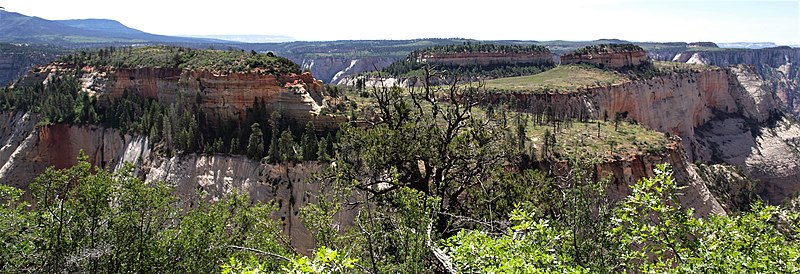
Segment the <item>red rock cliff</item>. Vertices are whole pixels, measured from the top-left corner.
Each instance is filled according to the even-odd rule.
[[[633,51],[631,52],[617,52],[607,53],[603,52],[599,53],[579,54],[567,54],[560,57],[561,64],[573,64],[586,63],[605,68],[619,68],[631,66],[637,66],[648,61],[647,53],[644,51]]]
[[[209,113],[219,114],[222,118],[237,119],[244,117],[247,108],[251,107],[257,98],[262,100],[273,108],[285,110],[298,120],[308,120],[317,115],[324,106],[324,85],[309,73],[276,76],[257,72],[239,73],[221,73],[204,70],[185,70],[174,68],[149,68],[121,69],[110,67],[85,67],[81,69],[80,81],[84,90],[99,97],[101,102],[120,97],[126,92],[157,99],[162,102],[168,104],[176,101],[179,95],[192,100],[196,94],[200,94],[202,107]],[[57,64],[52,64],[45,67],[36,68],[22,82],[46,82],[49,77],[54,77],[60,73],[74,72],[74,69]]]

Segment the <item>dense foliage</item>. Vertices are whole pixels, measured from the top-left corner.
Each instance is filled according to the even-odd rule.
[[[105,48],[92,51],[81,51],[77,53],[61,57],[57,61],[78,67],[89,66],[110,66],[120,68],[135,68],[150,67],[192,69],[201,69],[225,72],[249,72],[253,71],[278,75],[301,72],[299,66],[288,59],[276,56],[271,53],[259,54],[254,51],[248,52],[241,50],[197,50],[189,48],[166,46],[149,46],[145,47]]]
[[[632,194],[617,205],[608,222],[594,230],[595,235],[577,235],[541,211],[526,205],[514,211],[510,219],[514,225],[505,233],[495,236],[479,230],[465,230],[443,242],[444,247],[452,257],[455,265],[461,272],[496,273],[543,273],[547,272],[570,273],[625,272],[660,273],[785,273],[796,272],[800,266],[800,244],[795,239],[800,224],[797,214],[775,207],[754,204],[751,211],[730,217],[712,216],[706,219],[696,218],[690,209],[683,208],[677,198],[680,189],[665,166],[660,166],[653,178],[642,179],[632,187]],[[597,243],[591,255],[581,258],[572,242],[578,237],[588,237]]]
[[[17,272],[168,273],[198,273],[216,269],[224,262],[221,258],[233,257],[242,260],[250,258],[253,254],[235,247],[245,246],[291,257],[278,224],[268,216],[274,211],[274,205],[251,201],[246,195],[234,194],[214,203],[207,202],[202,198],[189,201],[173,196],[173,188],[164,183],[146,184],[134,176],[130,166],[113,173],[92,167],[82,157],[76,166],[64,170],[48,169],[30,185],[34,203],[31,205],[21,199],[22,190],[1,185],[0,213],[0,239],[3,244],[0,250],[0,272]],[[277,260],[264,264],[267,269],[278,270],[282,264]]]

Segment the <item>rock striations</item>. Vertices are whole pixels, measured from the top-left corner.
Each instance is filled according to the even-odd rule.
[[[100,102],[108,102],[127,93],[137,94],[147,98],[153,98],[167,104],[175,102],[180,95],[191,99],[199,94],[202,107],[209,113],[219,114],[222,118],[239,119],[244,117],[247,108],[252,107],[256,100],[261,100],[276,109],[283,109],[299,120],[309,120],[319,114],[324,105],[323,99],[325,95],[324,85],[309,73],[281,75],[265,74],[254,72],[245,72],[223,73],[206,70],[192,70],[173,68],[122,68],[85,66],[80,69],[80,82],[84,91],[98,96]],[[62,74],[76,74],[75,69],[63,64],[54,63],[46,66],[35,68],[17,84],[30,84],[34,82],[45,82]]]
[[[621,68],[638,66],[647,62],[648,58],[647,53],[640,47],[630,44],[602,44],[585,47],[574,52],[560,56],[561,64],[577,64],[584,63],[603,68],[617,69]]]

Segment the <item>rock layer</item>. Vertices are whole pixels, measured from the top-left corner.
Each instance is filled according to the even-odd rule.
[[[36,115],[17,112],[1,112],[0,117],[0,142],[4,145],[0,149],[0,178],[4,184],[26,189],[31,181],[48,167],[63,168],[76,164],[80,150],[86,155],[89,163],[112,170],[120,169],[124,163],[133,163],[136,172],[147,182],[164,181],[175,187],[176,194],[189,200],[195,198],[198,190],[208,194],[207,199],[217,200],[233,192],[248,193],[253,201],[274,202],[278,209],[274,216],[283,223],[284,232],[290,237],[292,246],[303,252],[313,248],[313,237],[303,226],[299,216],[300,209],[309,202],[314,202],[319,191],[317,186],[307,183],[306,179],[313,173],[321,170],[324,166],[313,161],[297,164],[271,165],[249,159],[243,156],[227,155],[204,155],[188,154],[165,158],[151,152],[151,146],[146,138],[119,134],[118,130],[87,126],[74,126],[59,124],[42,127],[37,125]],[[337,220],[343,224],[352,223],[352,214],[345,212],[337,215]]]
[[[800,60],[800,48],[776,47],[778,48],[752,49],[742,49],[718,51],[688,51],[680,53],[674,56],[673,61],[691,63],[707,64],[724,67],[736,64],[743,64],[752,65],[768,86],[776,91],[784,110],[796,117],[800,117],[800,88],[800,72],[797,65]]]
[[[120,69],[109,67],[83,67],[79,73],[82,87],[87,93],[99,95],[99,102],[109,102],[126,94],[136,94],[144,97],[158,99],[161,103],[169,104],[177,101],[179,96],[183,96],[186,100],[194,100],[197,95],[206,113],[218,115],[224,119],[242,119],[246,114],[246,110],[254,105],[255,100],[262,100],[273,109],[283,109],[293,117],[301,121],[307,121],[318,115],[324,106],[324,85],[308,73],[276,76],[271,74],[263,74],[256,71],[245,73],[222,73],[203,70],[185,70],[174,68],[150,68]],[[20,84],[24,85],[36,82],[45,82],[50,78],[65,74],[76,73],[74,69],[58,64],[51,64],[36,69],[21,80]]]
[[[648,61],[648,54],[644,51],[628,51],[626,52],[599,53],[579,54],[565,54],[560,57],[561,64],[575,64],[586,63],[605,68],[611,68],[613,69],[626,67],[637,66]]]

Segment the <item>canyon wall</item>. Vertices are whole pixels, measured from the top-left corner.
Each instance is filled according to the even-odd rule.
[[[80,82],[84,91],[98,96],[98,101],[107,103],[128,93],[156,99],[165,104],[175,103],[180,95],[186,100],[195,100],[195,96],[199,95],[200,104],[206,113],[218,115],[223,119],[243,119],[248,108],[252,107],[256,100],[260,100],[275,109],[282,109],[303,123],[318,116],[324,105],[324,85],[309,73],[284,75],[278,76],[256,72],[238,73],[223,73],[204,70],[184,70],[176,68],[146,68],[126,69],[106,67],[83,67],[78,72]],[[45,83],[52,77],[74,74],[76,69],[59,64],[52,64],[36,68],[14,85],[29,85],[36,82]]]
[[[796,117],[800,117],[800,88],[800,72],[797,65],[800,60],[800,48],[778,47],[776,48],[754,49],[735,49],[715,51],[687,51],[675,55],[672,61],[691,63],[706,64],[724,67],[735,64],[745,64],[752,65],[765,82],[777,93],[784,110]]]
[[[648,54],[644,51],[622,51],[620,52],[614,52],[606,53],[606,52],[582,54],[574,53],[562,55],[560,58],[561,64],[573,64],[586,63],[603,68],[613,68],[611,69],[636,66],[645,63],[648,59]]]
[[[302,226],[299,211],[306,204],[316,201],[316,196],[320,191],[318,186],[307,183],[306,179],[313,173],[322,170],[325,166],[316,162],[274,165],[251,160],[243,156],[222,154],[210,155],[187,154],[166,158],[151,152],[151,145],[146,138],[121,134],[116,129],[107,129],[94,126],[73,126],[62,124],[46,126],[37,126],[36,114],[17,112],[0,112],[0,178],[4,184],[26,189],[31,181],[48,167],[65,168],[77,164],[77,157],[82,150],[91,164],[117,171],[126,162],[134,164],[135,172],[147,182],[164,181],[175,187],[175,193],[189,201],[194,199],[199,191],[208,195],[206,199],[215,200],[235,191],[249,194],[252,201],[275,202],[277,210],[274,217],[282,222],[284,231],[289,237],[293,246],[302,252],[313,248],[313,239],[309,231]],[[344,211],[336,217],[344,224],[352,222],[353,216]]]
[[[309,58],[289,58],[293,61],[301,65],[302,69],[307,69],[316,77],[322,80],[326,83],[336,83],[345,77],[355,75],[363,72],[383,69],[392,63],[404,59],[401,57],[393,57],[389,56],[383,57],[374,57],[361,56],[352,58],[344,57],[331,57]]]
[[[750,178],[758,180],[757,190],[770,204],[779,204],[787,197],[800,190],[800,127],[794,119],[784,116],[779,99],[769,82],[764,80],[753,66],[737,65],[725,69],[711,68],[698,72],[678,73],[615,85],[590,88],[573,93],[555,94],[542,94],[520,93],[508,95],[517,97],[527,111],[540,112],[543,107],[551,106],[556,115],[570,117],[585,113],[598,117],[606,112],[611,118],[616,113],[624,113],[629,120],[635,121],[650,129],[681,137],[681,141],[687,163],[732,165],[738,167]],[[626,178],[625,174],[618,171],[615,177]],[[682,161],[670,161],[674,166]],[[700,177],[686,175],[686,179]],[[683,168],[689,174],[691,168]]]

